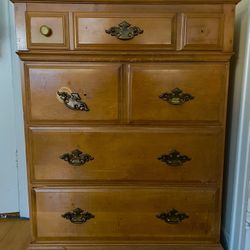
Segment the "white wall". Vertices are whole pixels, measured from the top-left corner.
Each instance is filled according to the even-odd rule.
[[[246,237],[245,250],[249,250],[250,248],[250,199],[249,197],[248,199],[248,207],[247,218],[246,229],[247,229],[246,233]],[[248,194],[250,198],[250,183],[249,182],[249,185]]]
[[[249,172],[249,161],[248,157],[250,153],[249,148],[250,135],[249,131],[250,103],[249,95],[250,91],[250,73],[249,61],[250,57],[249,48],[249,37],[250,33],[249,16],[249,0],[243,0],[237,5],[236,19],[235,50],[236,54],[232,66],[231,85],[230,89],[231,95],[231,103],[232,103],[229,114],[229,127],[228,131],[230,135],[228,142],[229,146],[228,151],[228,161],[225,179],[224,210],[223,227],[222,226],[226,250],[245,250],[246,234],[246,219],[248,194]],[[250,250],[250,246],[247,246],[246,250]]]
[[[9,28],[8,3],[7,1],[1,1],[0,4],[0,86],[1,90],[0,105],[0,156],[0,184],[1,182],[0,195],[1,199],[0,206],[0,213],[11,212],[15,212],[19,211],[18,196],[18,179],[17,175],[16,152],[16,148],[15,125],[14,98],[12,84],[12,68],[11,45],[11,37]]]
[[[7,1],[9,6],[8,10],[9,16],[9,25],[11,37],[11,45],[12,67],[12,77],[13,83],[12,81],[13,88],[15,115],[15,131],[16,139],[17,157],[16,159],[18,167],[18,182],[19,202],[19,206],[20,216],[26,218],[30,217],[29,216],[28,189],[27,178],[26,158],[25,147],[24,126],[23,115],[21,87],[21,75],[20,70],[21,68],[20,61],[16,53],[16,39],[14,9],[14,5],[8,0]]]
[[[0,86],[1,90],[0,107],[0,179],[0,195],[1,199],[0,206],[0,213],[18,212],[19,211],[22,217],[28,217],[28,206],[27,183],[26,171],[24,137],[23,126],[23,117],[21,97],[20,71],[20,67],[18,59],[15,53],[15,41],[14,14],[13,5],[7,0],[0,0]]]

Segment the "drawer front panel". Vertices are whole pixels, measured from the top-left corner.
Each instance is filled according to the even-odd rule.
[[[130,92],[130,120],[133,122],[152,122],[156,121],[167,122],[177,122],[181,121],[223,123],[225,116],[227,86],[227,76],[228,68],[226,64],[195,63],[189,64],[178,63],[180,64],[172,63],[174,64],[131,65]]]
[[[120,65],[116,64],[92,64],[70,65],[51,65],[28,65],[26,68],[27,78],[28,102],[30,111],[31,121],[66,121],[70,122],[81,121],[114,121],[119,119],[120,77]],[[64,96],[65,92],[68,95]]]
[[[148,46],[158,46],[160,45],[166,48],[173,49],[175,48],[176,30],[176,21],[175,14],[163,14],[159,13],[155,14],[144,14],[119,13],[115,14],[105,13],[76,13],[74,18],[76,38],[75,45],[77,49],[85,49],[89,46],[96,46],[100,45],[112,48],[113,49],[119,48],[130,49],[142,49]]]
[[[141,188],[131,187],[126,188],[118,187],[114,188],[104,187],[106,188],[66,189],[36,189],[33,193],[33,199],[35,200],[36,230],[38,241],[49,240],[86,241],[108,241],[112,242],[123,241],[129,242],[134,241],[157,242],[186,241],[206,241],[216,242],[215,236],[218,230],[218,193],[213,190],[185,188],[170,188],[166,189],[160,188]],[[79,208],[85,212],[76,211],[72,212],[75,208]],[[174,208],[179,212],[173,212]],[[171,210],[172,216],[168,215]],[[168,222],[165,222],[165,217]]]
[[[217,130],[208,131],[196,129],[180,131],[176,130],[144,130],[136,129],[132,130],[121,129],[114,131],[102,129],[99,130],[87,128],[82,130],[70,129],[61,130],[53,129],[33,129],[31,133],[33,179],[47,182],[49,180],[60,181],[74,181],[78,180],[93,181],[154,181],[158,180],[162,181],[177,182],[215,182],[220,180],[221,174],[220,166],[223,165],[219,158],[223,155],[222,134]],[[81,164],[78,164],[84,156],[73,152],[76,149],[87,155]],[[179,154],[174,151],[175,149]]]
[[[54,12],[56,13],[34,12],[27,12],[26,16],[27,30],[27,41],[29,49],[44,49],[42,48],[51,49],[69,49],[69,37],[68,28],[69,30],[68,21],[68,13],[62,13]]]
[[[196,14],[192,13],[184,15],[184,30],[185,34],[184,41],[184,49],[205,50],[221,50],[223,45],[223,33],[224,23],[223,14]]]

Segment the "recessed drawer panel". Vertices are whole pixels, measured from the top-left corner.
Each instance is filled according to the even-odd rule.
[[[92,241],[102,242],[106,241],[113,242],[131,242],[135,241],[148,242],[204,241],[211,242],[215,242],[217,238],[219,220],[218,213],[218,193],[213,189],[175,188],[165,188],[109,187],[98,188],[92,187],[83,189],[77,188],[68,188],[35,189],[33,195],[36,216],[35,220],[37,239],[39,241],[56,240],[79,241],[91,242]]]
[[[189,129],[149,129],[131,128],[109,129],[101,128],[63,129],[32,129],[31,134],[32,156],[32,179],[40,181],[100,181],[104,182],[115,181],[163,181],[183,183],[184,182],[195,182],[199,183],[210,182],[218,182],[221,178],[221,168],[222,162],[220,158],[223,153],[222,136],[220,130]]]
[[[209,14],[201,13],[203,14],[192,13],[184,15],[184,28],[183,26],[184,34],[184,49],[191,50],[221,50],[223,43],[224,21],[223,14]]]
[[[129,101],[130,109],[130,118],[131,122],[139,123],[150,122],[178,122],[182,121],[186,122],[207,123],[222,123],[225,118],[225,113],[227,86],[227,74],[228,68],[227,64],[221,63],[173,63],[171,64],[143,64],[131,66],[130,89],[130,97]]]
[[[176,21],[175,14],[158,13],[154,14],[138,13],[134,14],[128,13],[75,13],[74,19],[75,27],[75,45],[77,49],[93,48],[93,46],[105,46],[111,49],[143,49],[148,46],[162,47],[170,49],[175,49],[176,31]]]
[[[27,36],[28,48],[33,49],[41,49],[45,48],[48,49],[69,49],[69,43],[68,20],[68,13],[63,13],[57,12],[53,13],[37,12],[27,12],[26,16],[27,24]]]
[[[29,65],[26,66],[27,79],[28,101],[30,112],[30,119],[33,121],[53,121],[57,122],[62,121],[72,122],[83,121],[114,121],[119,119],[119,104],[120,64],[97,64],[63,65],[65,64]]]

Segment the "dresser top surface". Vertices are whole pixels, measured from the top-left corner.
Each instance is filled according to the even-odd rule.
[[[239,0],[11,0],[12,2],[17,3],[100,3],[107,4],[105,3],[122,4],[133,4],[131,3],[139,4],[236,4],[241,1]]]

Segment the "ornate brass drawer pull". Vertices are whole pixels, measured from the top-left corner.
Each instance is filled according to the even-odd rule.
[[[80,95],[77,93],[72,93],[62,92],[58,91],[57,94],[64,103],[69,109],[75,110],[86,111],[86,112],[89,111],[87,104],[82,101]]]
[[[66,153],[60,156],[60,160],[61,159],[68,162],[70,164],[74,166],[79,166],[83,165],[88,162],[94,160],[94,159],[91,155],[87,154],[84,153],[77,149],[70,153]]]
[[[164,212],[158,215],[156,215],[156,217],[164,221],[169,224],[177,224],[181,223],[184,219],[190,218],[189,217],[187,214],[183,213],[179,213],[177,209],[176,211],[176,209],[174,209],[174,208],[167,212]]]
[[[78,224],[82,224],[86,222],[86,221],[96,217],[94,215],[86,211],[81,209],[82,208],[77,208],[72,211],[66,213],[61,216],[67,220],[70,220],[71,223]]]
[[[42,25],[40,28],[40,31],[41,35],[45,36],[46,37],[50,37],[51,36],[53,32],[51,28],[46,25]]]
[[[194,99],[194,98],[191,94],[185,93],[180,89],[178,88],[176,88],[172,90],[171,93],[167,92],[160,95],[159,98],[160,98],[165,101],[173,105],[179,105],[184,104],[184,103]]]
[[[136,36],[143,33],[144,31],[140,28],[136,26],[130,26],[132,25],[125,21],[122,21],[118,26],[114,26],[105,31],[106,33],[111,35],[112,36],[116,36],[117,39],[124,40],[128,40],[132,39]]]
[[[180,154],[181,153],[176,150],[172,150],[169,154],[164,154],[159,157],[158,156],[158,161],[159,160],[166,163],[166,164],[174,167],[178,166],[182,166],[186,161],[190,161],[192,159],[188,157],[188,156]]]

